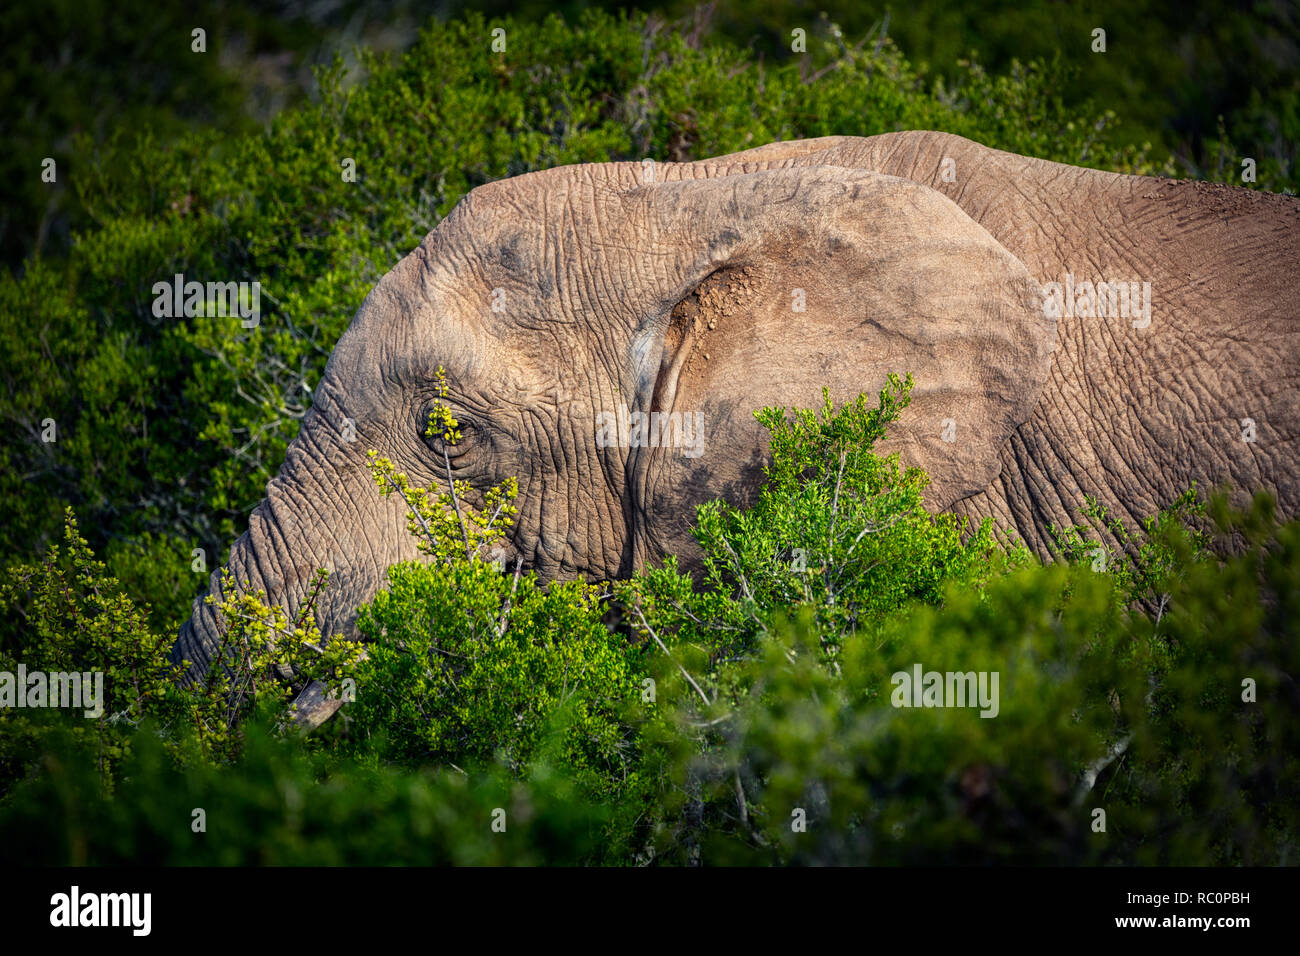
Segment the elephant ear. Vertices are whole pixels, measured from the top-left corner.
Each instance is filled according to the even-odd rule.
[[[641,409],[703,415],[702,455],[677,455],[661,449],[645,478],[664,488],[752,486],[764,435],[751,414],[762,406],[820,407],[823,385],[837,404],[880,391],[890,372],[914,374],[912,404],[879,451],[899,451],[904,464],[924,467],[931,474],[930,505],[941,509],[988,487],[1000,470],[999,451],[1014,430],[1031,416],[1046,380],[1057,324],[1045,316],[1038,287],[1023,264],[947,198],[924,185],[864,170],[816,165],[656,184],[633,191],[647,207],[647,230],[665,295],[642,317],[642,343],[650,334],[662,348],[635,348],[645,389]]]

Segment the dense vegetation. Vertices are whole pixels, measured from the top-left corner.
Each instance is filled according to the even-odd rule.
[[[703,505],[696,530],[708,571],[694,584],[669,560],[601,593],[582,581],[544,587],[483,559],[506,525],[466,506],[471,533],[436,534],[427,519],[446,516],[445,492],[413,487],[383,459],[371,466],[382,488],[400,487],[430,562],[393,566],[387,587],[361,613],[368,655],[338,642],[316,657],[321,635],[246,594],[224,606],[234,636],[221,679],[184,690],[168,679],[157,635],[88,553],[69,518],[68,542],[0,592],[5,611],[22,616],[37,639],[0,667],[109,668],[108,719],[90,722],[41,709],[5,725],[0,833],[14,858],[100,863],[256,862],[873,863],[926,862],[1276,864],[1295,859],[1300,812],[1300,703],[1292,676],[1300,665],[1300,522],[1278,527],[1265,497],[1246,515],[1214,502],[1217,531],[1244,536],[1246,549],[1224,562],[1195,527],[1207,511],[1191,494],[1139,531],[1131,551],[1109,555],[1083,525],[1060,530],[1061,560],[1050,565],[996,543],[987,524],[962,541],[956,522],[923,509],[925,476],[871,450],[908,404],[910,381],[892,380],[873,410],[864,400],[834,410],[759,413],[774,440],[766,488],[752,509]],[[286,662],[300,682],[319,678],[348,691],[338,718],[306,741],[284,724]],[[955,701],[898,688],[914,670],[979,674],[979,696]]]
[[[402,58],[363,57],[359,84],[337,67],[321,74],[319,102],[283,113],[263,132],[113,140],[79,161],[74,182],[89,222],[64,257],[30,260],[20,276],[0,275],[0,364],[5,380],[0,542],[0,670],[103,670],[107,718],[91,721],[49,708],[0,713],[0,846],[16,859],[80,862],[1078,862],[1283,863],[1296,859],[1300,525],[1277,525],[1265,499],[1246,515],[1188,496],[1143,528],[1123,529],[1124,553],[1101,555],[1092,528],[1105,514],[1059,532],[1060,560],[1049,565],[921,506],[926,476],[872,450],[907,407],[910,378],[843,408],[759,410],[774,450],[766,486],[752,509],[712,502],[696,516],[705,573],[693,582],[670,560],[627,581],[543,586],[479,556],[509,527],[479,514],[463,532],[447,523],[440,489],[415,489],[384,460],[371,461],[378,488],[411,501],[429,564],[400,565],[360,619],[370,650],[322,643],[308,608],[293,622],[252,594],[227,600],[226,668],[183,688],[164,655],[193,599],[279,465],[334,343],[370,286],[478,183],[572,161],[710,156],[776,139],[934,127],[1042,158],[1128,171],[1168,172],[1092,107],[1063,105],[1058,69],[1037,62],[997,76],[972,65],[936,88],[887,41],[852,50],[831,30],[809,36],[809,61],[761,62],[739,46],[591,13],[575,24],[505,25],[508,53],[489,53],[491,23],[479,17],[429,27]],[[177,273],[263,283],[261,325],[243,329],[238,318],[159,319],[151,287]],[[895,707],[893,676],[923,670],[1000,673],[998,717],[970,708]],[[286,703],[312,678],[338,686],[351,700],[321,732],[301,739],[284,719]],[[1214,534],[1235,539],[1234,557],[1214,557]],[[516,494],[510,483],[489,491],[504,505]],[[345,158],[356,160],[356,182],[339,176]],[[454,442],[454,421],[430,427]]]
[[[809,58],[819,77],[806,81],[801,62],[765,66],[727,42],[694,45],[685,36],[593,14],[574,28],[557,21],[508,31],[508,53],[491,54],[489,24],[480,17],[429,28],[406,56],[391,62],[364,58],[365,83],[345,88],[340,70],[322,75],[319,104],[280,115],[267,133],[233,137],[201,132],[171,143],[121,140],[81,159],[74,182],[96,227],[81,233],[68,258],[31,261],[20,279],[0,275],[0,369],[4,375],[6,435],[0,450],[0,555],[31,558],[60,538],[65,507],[74,507],[90,542],[161,628],[176,626],[274,475],[337,338],[374,282],[427,234],[470,188],[490,180],[556,164],[615,159],[707,157],[779,139],[835,134],[865,135],[902,128],[936,128],[974,137],[988,145],[1056,160],[1156,172],[1143,153],[1113,144],[1104,116],[1065,111],[1056,96],[1056,75],[1039,64],[1010,78],[972,70],[940,93],[926,86],[890,44],[848,53],[833,36],[813,37]],[[245,330],[236,318],[160,319],[153,314],[153,284],[176,275],[262,283],[262,324]],[[341,163],[356,160],[357,182],[343,181]]]
[[[0,113],[0,209],[0,261],[17,271],[26,255],[62,255],[74,234],[95,223],[75,186],[85,156],[126,129],[169,142],[179,131],[203,128],[230,137],[263,125],[280,111],[316,99],[312,68],[339,55],[354,64],[356,48],[406,51],[429,13],[444,17],[475,9],[490,16],[515,13],[521,26],[555,12],[576,23],[582,9],[597,7],[613,12],[632,5],[620,0],[445,0],[432,6],[411,0],[332,0],[328,3],[245,0],[161,4],[148,0],[13,0],[0,15],[0,96],[11,108]],[[1112,118],[1111,138],[1130,145],[1149,144],[1159,164],[1171,159],[1179,175],[1218,178],[1235,176],[1235,148],[1259,161],[1261,186],[1275,191],[1300,189],[1295,147],[1300,140],[1300,18],[1288,0],[1087,0],[1083,2],[972,0],[957,4],[941,0],[818,0],[668,0],[654,4],[665,29],[749,49],[769,64],[807,58],[793,49],[795,29],[814,39],[836,24],[846,45],[874,46],[885,36],[902,50],[928,85],[944,90],[975,61],[996,74],[1012,74],[1037,59],[1052,73],[1053,91],[1071,112],[1083,117],[1088,101],[1104,104]],[[55,158],[62,175],[51,185],[37,176],[45,157]],[[206,53],[192,51],[192,30],[205,28]],[[1106,52],[1093,51],[1095,29],[1106,30]]]

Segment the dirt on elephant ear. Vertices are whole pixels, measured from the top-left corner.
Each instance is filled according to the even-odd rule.
[[[763,278],[758,267],[746,266],[720,269],[711,274],[673,309],[665,343],[666,351],[673,353],[683,346],[690,349],[682,370],[685,374],[704,371],[704,363],[710,361],[709,347],[717,332],[721,332],[723,341],[742,322],[750,303],[759,293]]]

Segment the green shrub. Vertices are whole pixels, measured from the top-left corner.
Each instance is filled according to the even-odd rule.
[[[1017,546],[1004,553],[983,525],[961,542],[955,521],[926,514],[919,498],[926,479],[871,451],[906,405],[909,383],[893,379],[871,412],[863,398],[838,410],[757,413],[772,433],[772,463],[757,503],[745,511],[716,502],[701,508],[696,534],[705,554],[703,580],[694,584],[669,561],[615,587],[636,630],[662,652],[650,662],[661,706],[641,727],[642,750],[659,763],[648,852],[663,862],[716,863],[1281,863],[1295,855],[1300,799],[1281,795],[1300,781],[1294,736],[1300,699],[1286,689],[1297,664],[1291,608],[1300,597],[1299,522],[1279,528],[1263,498],[1249,516],[1200,503],[1194,489],[1132,533],[1092,502],[1083,515],[1106,529],[1124,550],[1109,553],[1086,524],[1059,531],[1063,562],[1044,566]],[[999,674],[1001,702],[986,719],[975,709],[895,708],[890,680],[919,666],[928,671]],[[1222,540],[1246,538],[1252,548],[1225,561],[1215,557],[1203,521],[1211,509]],[[1243,700],[1242,680],[1255,675],[1255,698]],[[1097,831],[1096,809],[1107,812],[1107,830]]]
[[[1245,512],[1234,511],[1219,497],[1209,503],[1216,529],[1243,550],[1224,562],[1202,554],[1190,559],[1195,543],[1182,541],[1177,530],[1167,532],[1181,555],[1168,596],[1144,622],[1168,655],[1143,707],[1131,710],[1131,744],[1107,784],[1125,862],[1147,865],[1293,865],[1300,857],[1300,643],[1300,522],[1278,523],[1271,498],[1261,494]]]
[[[445,489],[418,488],[372,449],[368,465],[382,495],[398,495],[408,508],[408,529],[430,563],[406,562],[388,569],[388,586],[360,609],[357,625],[366,642],[365,659],[355,668],[356,690],[332,733],[340,750],[369,760],[476,770],[492,762],[521,777],[530,771],[545,741],[551,739],[550,760],[588,795],[614,801],[639,788],[638,751],[622,715],[639,689],[635,668],[638,652],[603,624],[603,594],[580,580],[543,586],[516,561],[512,576],[501,563],[484,561],[485,552],[500,548],[514,519],[517,482],[511,478],[490,489],[473,489],[464,481],[447,482]],[[425,437],[442,455],[450,475],[449,449],[460,440],[459,424],[450,411],[443,368],[439,368]]]
[[[724,689],[707,709],[684,697],[676,726],[696,741],[699,753],[673,763],[672,779],[680,792],[683,823],[660,834],[659,859],[707,863],[887,864],[892,863],[1061,863],[1087,860],[1087,814],[1070,806],[1075,780],[1088,759],[1102,750],[1116,720],[1106,705],[1105,689],[1118,674],[1104,648],[1082,653],[1092,638],[1115,619],[1105,578],[1058,568],[1030,568],[994,581],[982,595],[955,588],[942,609],[921,606],[899,614],[878,632],[849,635],[829,663],[808,614],[765,635],[754,655],[729,664],[716,681]],[[986,719],[979,707],[906,709],[893,706],[895,673],[911,675],[918,664],[926,671],[999,673],[999,700]],[[1067,609],[1058,614],[1067,581],[1076,587]]]
[[[91,707],[70,707],[49,689],[38,707],[16,709],[16,700],[4,700],[0,728],[0,795],[38,766],[57,741],[57,752],[92,756],[103,783],[110,791],[120,777],[120,764],[142,737],[139,728],[147,722],[175,761],[225,765],[240,755],[243,723],[254,715],[290,724],[290,702],[310,681],[321,680],[335,686],[352,672],[362,649],[345,641],[325,645],[313,617],[315,599],[327,581],[323,572],[293,621],[278,605],[267,605],[265,594],[238,587],[227,575],[223,600],[214,602],[228,624],[207,671],[189,685],[182,685],[183,668],[168,661],[173,634],[150,629],[147,609],[138,605],[93,555],[70,509],[65,517],[65,544],[51,548],[40,564],[12,566],[0,574],[0,613],[19,621],[20,641],[0,634],[0,674],[14,675],[17,694],[29,689],[17,684],[20,665],[28,675],[73,674],[80,674],[79,683],[94,698]]]
[[[954,515],[932,515],[921,497],[930,479],[918,468],[901,468],[897,453],[881,458],[872,449],[909,405],[912,380],[891,376],[872,410],[865,395],[837,410],[825,392],[821,411],[767,408],[755,415],[770,434],[771,463],[755,505],[743,510],[718,500],[699,508],[694,535],[703,553],[702,582],[680,572],[675,557],[614,587],[621,603],[628,607],[638,631],[706,650],[712,662],[751,650],[756,636],[770,630],[775,617],[798,608],[810,608],[819,638],[832,650],[847,636],[912,601],[938,602],[949,582],[976,589],[991,575],[1031,559],[1022,547],[1006,552],[995,542],[991,521],[969,530]]]
[[[102,778],[111,784],[119,761],[130,751],[138,724],[150,717],[167,727],[190,716],[184,694],[176,685],[177,670],[166,661],[171,637],[149,630],[145,609],[139,608],[93,556],[70,510],[65,517],[64,546],[52,546],[40,564],[13,566],[0,575],[0,614],[19,623],[10,634],[0,634],[0,672],[16,677],[22,664],[28,673],[78,673],[88,692],[98,696],[92,709],[55,707],[52,694],[41,708],[17,709],[13,699],[0,712],[0,797],[34,767],[52,735],[59,735],[65,743],[92,756]],[[15,685],[16,693],[25,693],[29,688]]]
[[[599,590],[582,582],[557,583],[544,590],[530,573],[514,582],[495,565],[476,560],[452,565],[402,564],[390,569],[388,587],[363,609],[357,625],[367,640],[368,658],[359,669],[356,702],[345,709],[353,735],[385,738],[380,755],[415,763],[480,763],[495,757],[519,773],[531,762],[547,727],[564,708],[570,713],[559,766],[602,793],[613,789],[602,780],[622,781],[634,772],[635,752],[619,719],[630,697],[639,692],[633,650],[603,625]]]
[[[1028,566],[989,580],[978,590],[951,583],[938,606],[915,603],[844,639],[830,655],[813,607],[763,633],[752,653],[706,663],[681,644],[664,647],[676,659],[659,662],[664,793],[651,844],[659,861],[710,864],[1040,864],[1280,865],[1295,861],[1300,830],[1300,697],[1293,689],[1300,658],[1296,605],[1300,591],[1300,522],[1277,527],[1264,500],[1252,516],[1219,514],[1224,533],[1255,528],[1248,552],[1220,561],[1198,550],[1196,537],[1164,522],[1165,544],[1175,555],[1163,600],[1153,614],[1128,601],[1132,577],[1061,564]],[[896,707],[896,674],[913,674],[918,664],[924,671],[999,674],[996,713],[984,718],[980,707]],[[698,659],[697,677],[671,680],[673,670],[688,674]]]

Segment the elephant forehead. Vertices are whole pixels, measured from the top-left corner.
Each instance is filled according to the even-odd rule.
[[[959,231],[972,224],[959,209],[928,189],[895,177],[837,166],[776,169],[700,178],[686,173],[696,164],[666,164],[645,181],[645,168],[633,163],[610,163],[546,170],[479,187],[469,194],[409,258],[424,268],[411,276],[429,288],[455,289],[470,297],[469,307],[486,307],[516,325],[577,324],[594,317],[638,331],[647,312],[662,313],[684,276],[693,272],[700,252],[712,257],[746,239],[745,228],[761,218],[767,231],[778,216],[793,230],[802,230],[847,204],[859,212],[874,205],[881,235],[890,234],[896,242],[926,231]]]
[[[606,299],[620,290],[623,275],[664,277],[687,243],[702,242],[708,247],[745,238],[736,231],[761,219],[770,227],[776,217],[797,231],[847,211],[860,220],[871,217],[873,230],[882,240],[895,243],[912,238],[963,238],[992,243],[991,238],[953,202],[928,187],[903,178],[841,165],[776,166],[758,162],[747,170],[723,157],[708,162],[663,164],[646,178],[646,168],[636,163],[593,164],[545,170],[481,186],[472,191],[422,244],[423,262],[448,282],[485,281],[500,297],[521,289],[529,301],[578,301],[601,279]],[[783,145],[803,156],[818,140]]]
[[[391,410],[394,388],[431,392],[438,368],[443,367],[449,386],[457,393],[489,393],[508,399],[530,377],[525,373],[526,357],[503,347],[500,317],[491,315],[490,307],[475,308],[462,292],[434,287],[420,258],[415,252],[401,261],[370,293],[334,349],[326,369],[326,379],[333,383],[352,418],[381,417]]]

